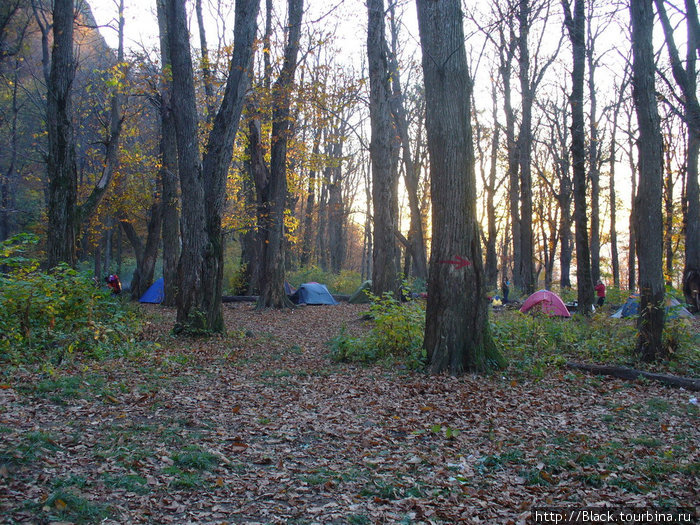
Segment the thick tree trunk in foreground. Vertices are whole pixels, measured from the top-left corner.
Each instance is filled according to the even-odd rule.
[[[390,291],[398,298],[400,284],[399,277],[399,252],[394,232],[398,231],[397,194],[397,177],[394,163],[394,141],[396,135],[394,131],[390,106],[390,88],[386,48],[384,6],[383,0],[368,0],[368,29],[367,44],[370,87],[370,110],[371,130],[370,155],[372,166],[372,190],[374,237],[372,264],[372,292],[377,295]]]
[[[223,99],[214,119],[203,161],[203,175],[206,223],[207,244],[203,262],[202,281],[203,290],[201,309],[206,315],[208,329],[219,332],[224,331],[223,311],[221,301],[223,281],[224,253],[224,237],[222,229],[222,223],[226,194],[226,181],[231,161],[233,144],[238,128],[248,82],[247,74],[253,51],[253,42],[256,35],[259,0],[237,0],[235,11],[234,46]]]
[[[470,115],[470,94],[472,87],[468,73],[459,0],[418,0],[418,15],[426,96],[426,127],[430,160],[432,202],[441,204],[433,207],[433,231],[424,344],[428,355],[428,368],[431,373],[447,372],[454,375],[488,369],[499,360],[489,329],[485,284],[476,210],[476,185]]]
[[[585,50],[584,27],[585,21],[584,0],[574,0],[574,11],[572,16],[569,4],[566,0],[562,0],[565,9],[566,23],[572,44],[573,52],[572,90],[570,98],[572,113],[572,141],[571,150],[573,165],[575,221],[575,240],[577,260],[578,311],[586,314],[590,313],[594,298],[590,262],[590,255],[588,243],[587,223],[585,153],[585,143],[583,101],[585,58]]]
[[[662,155],[663,147],[656,98],[654,53],[652,39],[654,16],[651,0],[631,0],[630,9],[632,30],[633,70],[633,95],[639,127],[639,159],[640,173],[639,188],[635,206],[637,245],[639,260],[640,316],[638,322],[637,352],[642,360],[651,362],[665,356],[662,338],[665,312],[664,305],[664,287],[662,265],[663,229],[661,200],[662,196]]]
[[[255,34],[259,0],[237,0],[233,52],[224,97],[209,135],[203,165],[200,165],[200,156],[197,138],[197,119],[192,64],[187,34],[184,2],[177,0],[167,0],[168,39],[173,75],[173,99],[178,149],[178,163],[183,200],[182,207],[182,226],[183,246],[178,272],[180,289],[177,300],[178,308],[176,329],[191,332],[224,331],[221,297],[223,262],[223,235],[221,229],[221,216],[225,199],[225,181],[231,159],[232,147],[242,109],[249,61],[252,55],[252,44]]]
[[[195,103],[195,90],[184,0],[167,0],[166,9],[170,55],[172,66],[172,99],[176,128],[178,156],[178,167],[182,198],[182,216],[181,221],[182,251],[178,267],[178,283],[176,332],[183,331],[197,332],[208,328],[204,314],[199,308],[202,302],[202,275],[206,238],[204,192],[198,137],[198,118]]]
[[[287,173],[286,169],[287,145],[291,132],[290,119],[291,91],[297,64],[303,7],[303,0],[288,0],[288,24],[283,66],[278,78],[272,87],[273,106],[272,139],[270,167],[270,175],[265,202],[267,215],[263,223],[264,241],[262,245],[261,289],[259,299],[257,304],[258,308],[278,308],[290,305],[284,289],[284,270],[285,256],[284,217],[287,195]]]
[[[74,76],[75,66],[73,56],[73,25],[74,7],[73,0],[56,0],[54,4],[53,17],[53,44],[47,94],[48,173],[49,181],[47,263],[48,267],[52,268],[62,262],[74,266],[76,262],[76,240],[79,223],[79,215],[77,205],[77,175],[72,117],[72,103],[71,88]]]

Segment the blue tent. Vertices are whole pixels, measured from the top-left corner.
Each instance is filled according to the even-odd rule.
[[[318,283],[313,282],[301,284],[291,297],[292,302],[296,304],[321,305],[333,305],[338,304],[337,302],[330,293],[325,285]]]
[[[164,281],[162,277],[153,283],[145,292],[140,299],[140,303],[151,303],[158,304],[162,302],[164,298]]]
[[[614,318],[622,318],[639,316],[640,298],[639,294],[631,294],[623,306],[610,316]],[[666,293],[665,300],[666,304],[665,311],[668,318],[673,319],[680,317],[692,317],[692,314],[676,299]]]

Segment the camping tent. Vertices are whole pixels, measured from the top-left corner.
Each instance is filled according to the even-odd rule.
[[[365,280],[350,297],[348,301],[351,304],[365,304],[370,302],[369,296],[367,292],[371,291],[372,280]]]
[[[612,318],[624,318],[638,316],[639,314],[640,298],[639,294],[631,294],[623,306],[611,315]],[[665,299],[666,307],[665,305],[666,316],[669,318],[686,317],[692,317],[692,314],[676,299],[672,296],[666,294]]]
[[[544,313],[550,316],[570,317],[571,315],[560,297],[555,293],[548,290],[541,290],[532,294],[524,303],[520,310],[522,312],[527,312],[532,310],[536,311],[540,310]]]
[[[314,282],[301,284],[291,297],[292,302],[296,304],[321,305],[333,305],[338,304],[330,293],[325,285]]]
[[[163,278],[160,278],[152,284],[141,297],[140,300],[141,303],[151,303],[158,304],[162,302],[164,298],[164,282]]]

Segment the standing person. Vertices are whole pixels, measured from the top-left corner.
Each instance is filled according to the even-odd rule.
[[[510,282],[505,276],[502,281],[502,288],[503,302],[504,304],[508,303],[509,286]]]
[[[603,306],[605,300],[606,294],[606,288],[602,281],[603,280],[598,280],[596,285],[594,288],[598,298],[597,301],[597,306],[599,307]]]

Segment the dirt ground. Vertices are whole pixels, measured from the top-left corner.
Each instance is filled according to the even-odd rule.
[[[545,506],[572,509],[605,504],[619,508],[662,509],[697,506],[700,501],[700,463],[697,394],[650,383],[598,378],[557,368],[543,378],[524,379],[507,371],[487,377],[433,377],[399,368],[367,367],[332,362],[327,342],[344,327],[357,335],[369,328],[359,317],[365,307],[345,304],[258,312],[245,303],[224,305],[228,336],[209,339],[177,339],[168,334],[174,322],[174,311],[157,306],[142,306],[148,324],[143,337],[158,344],[156,350],[55,374],[21,374],[0,388],[0,519],[4,523],[473,523],[532,523],[534,508]]]

